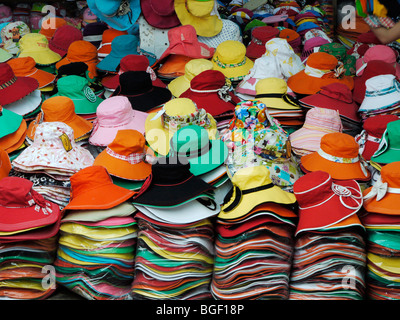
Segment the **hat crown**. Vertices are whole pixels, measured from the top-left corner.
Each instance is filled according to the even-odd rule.
[[[338,132],[342,130],[342,124],[340,116],[337,110],[330,109],[324,108],[314,107],[307,112],[305,119],[305,124],[310,125],[324,129],[332,130]]]
[[[390,144],[390,148],[395,148],[400,147],[400,120],[396,120],[396,121],[389,122],[387,125],[387,131],[388,139]]]
[[[394,161],[396,162],[389,163],[383,166],[381,170],[381,178],[382,182],[386,182],[388,183],[388,187],[395,188],[399,188],[400,186],[400,162],[398,161]]]
[[[362,60],[366,63],[373,60],[380,60],[384,61],[388,63],[395,63],[396,61],[396,54],[394,50],[386,45],[375,45],[367,50],[364,55]]]
[[[355,140],[355,138],[348,134],[343,133],[339,132],[333,133],[327,133],[321,138],[320,147],[323,151],[330,155],[339,157],[344,158],[354,158],[358,157],[359,147],[358,143]]]
[[[271,26],[258,26],[260,27],[255,27],[252,31],[252,36],[257,39],[263,42],[265,42],[270,39],[275,37],[278,36],[279,32],[280,31],[276,28]]]
[[[152,166],[152,183],[161,184],[167,184],[169,185],[182,183],[194,175],[190,171],[190,163],[185,164],[178,162],[174,163],[166,158],[162,158],[166,160],[165,162],[161,160]]]
[[[7,83],[15,77],[15,75],[10,65],[6,63],[0,63],[0,89],[1,87],[1,86],[6,84]]]
[[[262,165],[258,166],[254,166],[242,168],[236,171],[232,178],[232,184],[237,187],[241,190],[245,190],[267,185],[272,183],[270,176],[270,172],[268,168]]]
[[[174,14],[175,13],[174,2],[173,0],[149,0],[150,6],[155,13],[160,16],[169,16]]]
[[[86,62],[94,59],[97,58],[97,48],[91,43],[87,41],[83,40],[76,40],[69,45],[67,52],[67,58],[73,62]]]
[[[346,58],[347,52],[346,47],[341,44],[334,42],[330,43],[327,43],[320,46],[319,51],[321,52],[325,52],[335,56],[338,60],[343,60]]]
[[[367,118],[364,122],[363,127],[366,132],[371,135],[378,138],[381,138],[387,127],[388,123],[394,121],[399,120],[399,116],[393,115],[387,114],[389,115],[376,115],[372,117]]]
[[[197,75],[206,70],[210,70],[213,69],[213,65],[211,61],[206,59],[193,59],[186,63],[185,68],[185,75],[184,75],[189,81],[191,80]]]
[[[0,182],[0,205],[7,207],[15,207],[32,206],[29,200],[33,200],[33,195],[34,195],[44,202],[44,198],[32,190],[33,183],[29,180],[23,178],[17,177],[4,177]]]
[[[103,44],[108,43],[112,43],[112,40],[117,37],[121,35],[126,35],[127,33],[126,31],[122,31],[111,28],[110,28],[106,30],[105,30],[102,35],[102,42]]]
[[[225,84],[226,82],[225,77],[223,73],[217,70],[205,70],[197,75],[192,79],[190,83],[190,87],[193,89],[202,90],[206,90],[217,89],[222,88]]]
[[[180,116],[185,117],[183,116],[189,115],[196,112],[197,110],[195,103],[191,100],[187,98],[175,98],[165,103],[164,108],[166,114],[173,117],[176,116]]]
[[[128,54],[121,59],[120,64],[120,70],[125,72],[126,71],[146,71],[149,66],[149,60],[146,56],[142,55],[132,54]]]
[[[153,83],[151,79],[151,75],[144,71],[126,71],[119,76],[120,90],[120,94],[125,95],[136,95],[143,94],[150,91],[153,87]]]
[[[256,84],[255,89],[257,94],[276,93],[280,93],[282,94],[287,93],[287,84],[285,80],[280,78],[270,77],[271,78],[266,78],[259,80]]]
[[[214,6],[214,0],[186,0],[186,5],[188,10],[191,15],[198,17],[205,17],[210,15],[213,10]]]
[[[71,41],[77,40],[81,40],[83,39],[83,35],[81,31],[77,28],[73,26],[69,25],[64,25],[58,28],[57,28],[53,36],[50,41],[51,43],[56,44],[59,46],[66,46],[68,47],[71,43]]]
[[[169,47],[171,47],[179,43],[197,42],[197,35],[196,30],[192,25],[188,24],[184,25],[173,28],[168,30]]]
[[[28,56],[26,57],[20,57],[12,59],[6,62],[11,66],[11,67],[14,73],[17,77],[20,76],[24,76],[31,75],[36,69],[36,63],[35,61],[32,57]]]
[[[76,96],[74,95],[80,96],[83,94],[83,90],[88,87],[89,82],[87,79],[80,76],[74,75],[69,75],[67,76],[61,77],[57,82],[58,91],[60,95],[66,94],[69,97]]]
[[[19,42],[20,48],[21,51],[26,49],[31,50],[33,49],[38,50],[42,50],[48,48],[48,40],[44,35],[36,33],[28,33],[23,36],[22,37]]]
[[[324,52],[317,52],[313,53],[309,56],[307,61],[307,65],[313,68],[321,70],[332,70],[337,66],[338,62],[337,58],[332,55],[329,54]]]
[[[396,88],[395,86],[396,84],[396,78],[394,75],[390,74],[380,74],[369,79],[365,82],[366,88],[366,95],[368,95],[367,91],[368,92],[381,92],[382,90],[395,87],[399,92],[398,85]]]
[[[321,87],[321,91],[318,93],[325,96],[347,103],[353,103],[352,93],[348,86],[342,83],[333,83],[326,86]]]
[[[207,130],[197,125],[192,125],[181,128],[176,132],[171,140],[171,149],[175,152],[180,154],[187,153],[193,153],[197,154],[201,149],[207,147],[209,144],[209,138]]]
[[[246,55],[246,48],[243,43],[240,42],[235,40],[227,40],[219,44],[216,50],[215,55],[221,63],[229,64],[233,64],[241,62],[245,57]]]
[[[385,74],[390,74],[394,75],[396,74],[396,70],[394,65],[381,60],[373,60],[369,62],[368,63],[366,67],[361,77],[361,79],[365,82],[366,80],[378,75]]]
[[[109,54],[115,54],[124,56],[129,53],[136,52],[139,45],[139,40],[137,36],[126,34],[128,35],[120,35],[114,38],[111,43],[111,53]]]
[[[144,137],[141,133],[136,130],[128,129],[118,130],[116,136],[112,142],[107,146],[117,154],[126,156],[130,155],[134,153],[145,153],[145,144],[146,142]]]
[[[44,116],[44,121],[49,122],[59,121],[60,122],[65,122],[65,123],[70,121],[76,117],[75,108],[73,100],[67,97],[63,96],[56,96],[48,98],[44,101],[41,107],[41,111],[43,112]]]
[[[73,129],[69,126],[62,122],[56,121],[54,122],[44,122],[39,124],[36,129],[34,139],[32,145],[40,148],[44,148],[58,149],[66,151],[71,147],[73,149],[75,146],[74,136]]]
[[[110,127],[111,126],[117,126],[131,121],[134,116],[135,112],[132,108],[131,104],[128,98],[124,96],[114,96],[106,99],[99,104],[96,111],[97,119],[100,126]]]

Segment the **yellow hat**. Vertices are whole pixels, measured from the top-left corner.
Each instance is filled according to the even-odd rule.
[[[195,76],[199,74],[203,71],[213,69],[213,65],[211,61],[206,59],[201,58],[199,59],[193,59],[186,63],[185,68],[185,74],[174,79],[168,84],[168,88],[173,95],[173,96],[178,97],[184,92],[190,88],[190,82]]]
[[[228,219],[234,219],[246,215],[257,206],[269,202],[281,204],[293,204],[296,202],[296,198],[294,194],[284,191],[280,187],[273,185],[268,168],[262,165],[257,166],[247,167],[239,169],[232,177],[233,191],[230,199],[222,206],[218,217],[225,220]]]
[[[199,125],[207,130],[210,139],[215,139],[217,135],[217,128],[215,119],[203,109],[198,109],[195,103],[191,100],[187,98],[177,98],[171,100],[164,104],[162,109],[157,112],[150,113],[146,119],[145,124],[145,136],[148,143],[151,148],[160,155],[165,156],[168,154],[170,146],[170,140],[175,132],[182,127],[189,125]]]
[[[241,42],[236,40],[226,40],[218,45],[212,59],[212,62],[214,66],[213,69],[220,71],[224,74],[226,78],[230,79],[232,81],[239,81],[243,79],[248,73],[253,66],[254,62],[246,56],[246,49],[245,45]]]
[[[257,82],[255,87],[256,93],[255,99],[260,101],[265,104],[268,108],[283,109],[301,109],[298,103],[291,96],[287,95],[287,84],[285,80],[279,78],[271,77],[262,79]]]
[[[223,22],[219,16],[213,13],[215,5],[215,0],[174,0],[174,6],[176,14],[182,25],[192,25],[196,30],[197,36],[207,37],[211,37],[215,36],[221,32],[223,26]]]
[[[59,54],[49,49],[48,42],[46,36],[38,33],[28,33],[21,38],[19,42],[20,51],[19,52],[18,57],[25,57],[29,56],[33,58],[38,65],[50,65],[55,63],[61,60],[62,58]]]

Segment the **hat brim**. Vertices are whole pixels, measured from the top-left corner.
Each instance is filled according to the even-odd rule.
[[[19,100],[23,98],[31,93],[37,89],[38,89],[39,85],[37,80],[32,78],[24,77],[16,77],[17,79],[15,83],[1,90],[0,100],[0,104],[4,107],[6,105],[10,104]]]
[[[116,72],[120,63],[120,62],[123,57],[121,56],[114,56],[112,50],[110,54],[109,54],[100,61],[96,66],[97,69],[104,71]]]
[[[190,88],[190,81],[184,76],[180,76],[170,81],[172,82],[169,82],[167,87],[170,91],[174,97],[179,98],[182,93],[183,93]]]
[[[256,100],[260,101],[265,104],[268,108],[280,109],[297,110],[302,108],[297,104],[288,102],[280,98],[259,98],[255,97]]]
[[[220,67],[212,58],[213,68],[213,70],[217,70],[221,72],[225,75],[225,77],[232,81],[238,81],[242,80],[249,72],[251,68],[252,69],[254,65],[254,63],[251,59],[247,58],[246,57],[246,62],[242,65],[237,67],[229,68],[224,68]]]
[[[98,106],[98,105],[104,100],[96,95],[96,100],[95,102],[91,102],[84,97],[71,97],[74,103],[75,109],[75,113],[78,115],[86,115],[95,114]],[[63,96],[63,95],[59,93],[55,93],[52,97],[59,96]]]
[[[365,143],[363,152],[362,153],[363,158],[367,161],[369,161],[376,151],[378,150],[379,144],[378,142],[374,142],[369,140],[368,139]]]
[[[4,137],[0,138],[0,147],[8,153],[15,151],[23,145],[26,138],[27,126],[27,124],[25,120],[23,120],[20,125],[18,129],[15,132],[8,135]]]
[[[35,60],[36,64],[44,66],[51,65],[56,63],[60,61],[62,58],[59,54],[53,51],[48,48],[38,51],[21,50],[18,55],[18,57],[31,57]]]
[[[38,108],[41,104],[42,100],[41,91],[37,89],[20,99],[4,106],[7,109],[22,116],[26,116],[28,115]]]
[[[0,123],[0,138],[2,138],[17,131],[20,126],[22,121],[23,121],[23,117],[20,115],[5,108],[3,108],[1,112],[2,112],[2,116],[0,118],[1,122]]]
[[[397,160],[395,159],[400,159],[400,150],[399,150],[392,148],[389,145],[385,151],[377,156],[372,155],[370,160],[380,164],[388,164],[393,162]]]
[[[377,201],[375,197],[365,200],[363,204],[364,209],[369,212],[384,214],[393,215],[398,215],[398,208],[400,197],[400,195],[392,193],[387,192],[381,200]],[[365,196],[371,191],[372,187],[370,187],[363,191],[363,196]]]
[[[11,169],[11,161],[8,154],[5,150],[0,149],[0,165],[1,163],[0,170],[0,179],[1,179],[8,176]]]
[[[41,89],[51,84],[55,81],[56,75],[50,73],[39,69],[33,73],[35,74],[28,76],[37,80],[39,84],[39,89]]]

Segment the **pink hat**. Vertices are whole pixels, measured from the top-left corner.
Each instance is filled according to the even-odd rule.
[[[124,96],[114,96],[108,98],[99,104],[96,111],[97,118],[94,123],[94,127],[89,140],[90,144],[98,146],[106,146],[112,142],[116,136],[119,130],[130,129],[136,130],[143,134],[145,133],[144,124],[148,115],[149,114],[132,109],[131,103],[130,103],[128,98]]]
[[[395,65],[396,71],[396,76],[400,78],[400,66],[397,62],[397,55],[396,51],[389,47],[385,45],[375,45],[367,50],[364,55],[364,56],[356,60],[356,76],[362,76],[363,72],[369,61],[378,60],[386,62]]]
[[[314,48],[322,46],[324,44],[330,43],[328,42],[330,41],[325,38],[321,37],[314,37],[307,40],[306,40],[304,44],[303,49],[301,56],[301,59],[304,63],[304,60],[308,58],[308,56],[312,54],[314,52]]]

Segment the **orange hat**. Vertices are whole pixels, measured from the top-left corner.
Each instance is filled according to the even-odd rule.
[[[1,149],[0,150],[0,179],[1,179],[8,176],[11,169],[11,162],[8,154],[5,150]]]
[[[14,58],[6,62],[11,66],[12,70],[13,68],[14,74],[18,77],[28,77],[36,79],[39,83],[39,89],[47,86],[51,84],[55,80],[56,76],[50,73],[40,69],[36,68],[36,64],[35,59],[29,56],[25,56],[27,57],[22,57]]]
[[[100,165],[106,167],[110,175],[129,180],[145,180],[150,175],[152,171],[150,163],[146,162],[146,156],[153,156],[154,154],[145,146],[146,141],[142,133],[141,133],[136,130],[127,129],[125,130],[119,130],[114,140],[109,144],[107,148],[98,155],[94,161],[94,165]]]
[[[41,112],[37,115],[36,119],[32,121],[29,125],[27,132],[27,138],[33,142],[37,126],[43,122],[62,122],[66,124],[72,128],[74,132],[74,136],[75,142],[81,138],[90,133],[93,127],[93,123],[79,116],[75,112],[75,108],[73,100],[71,98],[64,96],[54,96],[49,98],[44,101],[41,107]]]
[[[396,161],[385,165],[381,168],[380,174],[380,178],[373,186],[366,189],[363,193],[364,199],[364,203],[363,205],[366,211],[376,213],[395,215],[399,215],[400,187],[400,161]]]
[[[345,68],[341,65],[340,65],[336,57],[330,54],[323,52],[314,52],[307,58],[305,69],[290,77],[287,82],[289,88],[296,93],[309,95],[317,93],[324,86],[334,83],[342,83],[348,86],[351,91],[354,87],[353,77],[344,75]]]
[[[161,76],[165,78],[174,79],[177,77],[182,76],[185,74],[185,67],[188,62],[194,59],[183,55],[175,55],[175,54],[169,56],[158,70],[158,74]]]
[[[112,208],[126,201],[134,196],[136,192],[118,186],[114,184],[106,168],[102,166],[90,166],[82,169],[70,177],[71,187],[71,199],[68,205],[63,209],[68,210],[85,210],[108,209]]]
[[[98,49],[97,48],[99,58],[103,58],[110,54],[111,50],[111,43],[114,38],[121,35],[126,35],[129,33],[126,31],[122,31],[110,28],[104,31],[102,37],[102,41]]]
[[[14,151],[18,150],[24,143],[26,137],[27,131],[27,124],[25,119],[23,119],[18,129],[13,133],[0,138],[0,148],[4,150],[9,154]]]
[[[98,76],[96,66],[99,61],[97,54],[97,48],[91,43],[87,41],[83,40],[74,41],[69,47],[65,58],[56,63],[56,67],[57,71],[61,66],[74,62],[84,62],[88,67],[89,77],[92,79]]]
[[[57,28],[67,24],[67,22],[65,19],[57,17],[51,17],[47,19],[43,19],[39,33],[43,35],[49,40],[51,39],[55,32]]]
[[[359,146],[354,137],[348,134],[337,132],[333,133],[328,133],[321,138],[320,149],[317,151],[301,157],[301,166],[304,171],[309,172],[318,170],[328,172],[334,180],[352,180],[350,179],[365,181],[370,179],[371,175],[365,166],[364,161],[359,156]]]

